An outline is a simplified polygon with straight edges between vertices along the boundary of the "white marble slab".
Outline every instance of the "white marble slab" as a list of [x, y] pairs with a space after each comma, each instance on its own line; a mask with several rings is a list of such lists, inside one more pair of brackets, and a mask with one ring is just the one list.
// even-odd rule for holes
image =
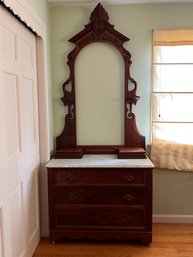
[[84, 155], [82, 159], [53, 159], [49, 161], [46, 165], [47, 168], [76, 168], [82, 167], [89, 168], [89, 167], [96, 168], [124, 168], [122, 167], [129, 168], [152, 168], [154, 167], [152, 162], [147, 158], [148, 159], [119, 159], [118, 160], [117, 155]]

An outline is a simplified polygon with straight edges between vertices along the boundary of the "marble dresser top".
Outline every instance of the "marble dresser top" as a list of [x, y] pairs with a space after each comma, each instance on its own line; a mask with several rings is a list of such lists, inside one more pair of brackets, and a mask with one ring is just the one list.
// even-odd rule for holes
[[91, 154], [93, 155], [84, 155], [82, 159], [51, 159], [46, 165], [47, 168], [78, 168], [82, 167], [89, 168], [89, 167], [96, 168], [124, 168], [153, 168], [154, 166], [152, 162], [147, 158], [148, 159], [119, 159], [118, 160], [117, 155], [95, 155]]

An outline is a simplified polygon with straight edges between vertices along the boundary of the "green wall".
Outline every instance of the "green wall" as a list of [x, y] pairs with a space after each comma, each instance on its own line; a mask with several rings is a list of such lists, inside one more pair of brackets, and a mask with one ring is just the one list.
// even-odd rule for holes
[[47, 23], [48, 15], [47, 8], [47, 4], [46, 0], [27, 0], [28, 2], [35, 11], [45, 23]]
[[[134, 111], [137, 117], [137, 125], [140, 132], [146, 136], [147, 145], [150, 143], [151, 133], [150, 129], [151, 123], [151, 63], [152, 55], [151, 46], [152, 30], [160, 28], [162, 29], [171, 28], [193, 28], [193, 4], [143, 4], [121, 5], [107, 5], [105, 7], [110, 17], [110, 23], [115, 25], [115, 28], [131, 39], [124, 45], [130, 52], [132, 57], [131, 76], [138, 82], [138, 89], [137, 94], [141, 97]], [[61, 85], [68, 78], [69, 70], [66, 63], [67, 59], [67, 55], [73, 48], [73, 44], [67, 40], [84, 28], [84, 25], [88, 23], [93, 6], [50, 6], [50, 25], [51, 45], [52, 67], [53, 104], [54, 108], [54, 137], [60, 134], [63, 127], [63, 118], [65, 111], [60, 99], [62, 95]], [[154, 170], [154, 214], [191, 215], [193, 215], [193, 205], [191, 202], [191, 197], [193, 194], [193, 174], [189, 173], [172, 171], [166, 171]]]
[[52, 77], [51, 70], [51, 65], [50, 54], [51, 50], [50, 43], [50, 31], [49, 26], [50, 28], [49, 22], [50, 24], [49, 13], [49, 7], [46, 0], [27, 0], [29, 4], [36, 13], [42, 20], [45, 25], [46, 29], [46, 59], [47, 63], [46, 64], [47, 68], [47, 72], [48, 78], [47, 76], [48, 88], [48, 98], [49, 118], [49, 131], [50, 137], [49, 141], [50, 145], [50, 150], [52, 154], [53, 151], [53, 147], [54, 149], [53, 143], [54, 145], [53, 134], [53, 115], [52, 96], [52, 92], [51, 75]]

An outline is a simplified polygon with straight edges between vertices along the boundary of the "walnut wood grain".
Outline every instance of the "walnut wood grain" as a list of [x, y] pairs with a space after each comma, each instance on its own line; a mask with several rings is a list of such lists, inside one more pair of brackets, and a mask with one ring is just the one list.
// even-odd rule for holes
[[[109, 154], [114, 153], [118, 155], [118, 158], [146, 158], [145, 151], [145, 137], [140, 134], [136, 126], [135, 115], [132, 110], [132, 106], [135, 105], [140, 97], [136, 95], [137, 87], [137, 82], [130, 76], [131, 54], [124, 48], [123, 44], [130, 39], [114, 29], [114, 25], [110, 24], [108, 14], [102, 5], [99, 3], [95, 8], [91, 14], [90, 21], [85, 27], [85, 28], [69, 40], [71, 42], [75, 44], [75, 48], [69, 53], [67, 62], [70, 70], [69, 78], [63, 83], [63, 96], [61, 99], [64, 105], [68, 107], [68, 112], [65, 118], [65, 125], [61, 134], [56, 139], [56, 153], [55, 158], [81, 158], [86, 153], [94, 153], [101, 154], [99, 153]], [[75, 90], [76, 92], [75, 77], [75, 68], [74, 68], [76, 59], [80, 51], [89, 44], [94, 42], [104, 42], [110, 44], [119, 51], [123, 59], [125, 68], [124, 73], [125, 77], [124, 82], [124, 118], [124, 145], [120, 146], [84, 146], [77, 146], [76, 123], [76, 97]], [[136, 148], [138, 149], [138, 153], [136, 155]]]
[[48, 168], [49, 215], [50, 223], [50, 239], [56, 242], [59, 238], [66, 237], [74, 239], [88, 238], [100, 240], [112, 238], [122, 240], [137, 239], [147, 243], [151, 243], [152, 237], [152, 168], [86, 168]]

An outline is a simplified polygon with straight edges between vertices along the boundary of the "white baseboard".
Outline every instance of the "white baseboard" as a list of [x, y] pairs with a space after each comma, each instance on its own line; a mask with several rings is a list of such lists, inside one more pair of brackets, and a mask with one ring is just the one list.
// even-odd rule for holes
[[153, 215], [153, 223], [171, 223], [188, 224], [193, 224], [193, 215]]

